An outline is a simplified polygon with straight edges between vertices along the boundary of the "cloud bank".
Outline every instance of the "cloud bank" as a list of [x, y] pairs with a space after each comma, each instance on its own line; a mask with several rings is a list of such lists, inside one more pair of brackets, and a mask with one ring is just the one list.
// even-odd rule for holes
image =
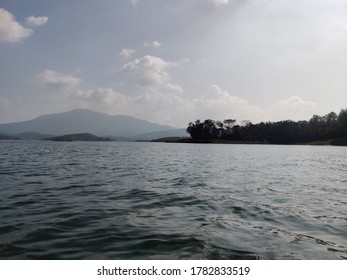
[[165, 71], [174, 64], [160, 58], [147, 55], [139, 59], [134, 60], [123, 66], [123, 71], [129, 71], [137, 76], [137, 80], [143, 91], [133, 96], [128, 96], [122, 92], [109, 87], [101, 87], [90, 85], [75, 76], [59, 73], [53, 70], [45, 70], [37, 76], [38, 83], [56, 92], [57, 96], [65, 98], [70, 106], [102, 111], [112, 114], [125, 114], [159, 123], [172, 125], [178, 127], [185, 127], [191, 121], [208, 119], [221, 120], [232, 118], [239, 121], [246, 120], [254, 122], [289, 119], [295, 120], [304, 119], [313, 114], [317, 104], [311, 101], [305, 100], [297, 96], [292, 96], [288, 98], [267, 106], [257, 106], [250, 104], [247, 100], [231, 94], [226, 90], [215, 84], [211, 85], [200, 98], [193, 99], [182, 95], [183, 89], [180, 85], [170, 84], [169, 73]]

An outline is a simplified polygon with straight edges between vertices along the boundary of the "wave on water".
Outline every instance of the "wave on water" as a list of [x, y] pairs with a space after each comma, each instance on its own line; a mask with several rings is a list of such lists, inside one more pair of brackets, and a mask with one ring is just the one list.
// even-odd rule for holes
[[2, 141], [0, 168], [0, 220], [0, 259], [347, 259], [347, 205], [346, 196], [347, 167], [345, 163], [347, 151], [336, 147], [232, 145], [213, 145], [105, 142], [101, 143], [58, 143], [34, 141]]

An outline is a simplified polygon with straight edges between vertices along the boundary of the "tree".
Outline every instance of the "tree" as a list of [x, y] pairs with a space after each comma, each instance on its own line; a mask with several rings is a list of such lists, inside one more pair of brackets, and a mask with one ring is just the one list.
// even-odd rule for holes
[[211, 120], [212, 119], [208, 119], [203, 122], [203, 139], [213, 139], [218, 138], [218, 129], [216, 126], [216, 125], [215, 121]]
[[219, 121], [216, 121], [215, 124], [217, 128], [218, 132], [218, 138], [221, 138], [223, 135], [225, 131], [223, 122]]
[[199, 119], [195, 121], [195, 123], [190, 122], [186, 130], [189, 135], [190, 133], [191, 138], [196, 139], [201, 139], [202, 137], [203, 124], [201, 123]]
[[218, 138], [219, 134], [219, 131], [216, 125], [216, 122], [210, 119], [206, 119], [202, 124], [200, 120], [196, 120], [195, 123], [190, 122], [186, 130], [189, 135], [190, 133], [191, 138], [196, 139], [211, 139]]
[[193, 139], [209, 140], [212, 139], [221, 139], [237, 141], [245, 141], [269, 143], [280, 143], [287, 144], [307, 142], [318, 140], [335, 138], [340, 137], [347, 137], [347, 109], [341, 109], [339, 115], [331, 112], [323, 116], [313, 115], [309, 121], [299, 121], [297, 122], [289, 120], [276, 122], [262, 122], [258, 124], [253, 124], [249, 121], [242, 121], [240, 125], [236, 125], [236, 119], [227, 119], [222, 122], [208, 119], [203, 122], [199, 120], [189, 123], [187, 131]]
[[223, 122], [225, 130], [224, 128], [224, 130], [223, 137], [226, 138], [230, 137], [230, 135], [231, 135], [233, 131], [233, 127], [235, 126], [236, 120], [237, 119], [225, 119]]
[[311, 137], [309, 137], [313, 140], [315, 140], [323, 138], [324, 132], [324, 118], [320, 116], [316, 115], [313, 115], [311, 119], [309, 121], [309, 131], [308, 131]]
[[347, 137], [347, 108], [345, 109], [341, 109], [341, 110], [337, 118], [337, 125], [338, 135], [341, 137]]
[[324, 129], [323, 133], [324, 133], [326, 138], [333, 138], [337, 136], [337, 125], [336, 127], [337, 121], [337, 114], [334, 112], [330, 112], [323, 117], [325, 122], [324, 124], [323, 131]]

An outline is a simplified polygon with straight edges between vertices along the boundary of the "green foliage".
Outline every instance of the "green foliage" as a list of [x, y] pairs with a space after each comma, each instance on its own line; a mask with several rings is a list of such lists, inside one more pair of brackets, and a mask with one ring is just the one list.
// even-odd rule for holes
[[187, 130], [186, 130], [188, 134], [190, 134], [193, 139], [214, 139], [219, 137], [219, 129], [218, 129], [215, 121], [208, 119], [201, 123], [200, 120], [195, 121], [195, 123], [189, 123]]
[[235, 119], [228, 119], [221, 122], [208, 119], [203, 122], [199, 120], [194, 122], [190, 122], [186, 131], [190, 135], [192, 139], [199, 140], [206, 140], [217, 139], [235, 141], [246, 141], [268, 143], [285, 144], [300, 143], [326, 139], [334, 139], [340, 137], [347, 137], [347, 108], [341, 110], [338, 116], [334, 111], [323, 116], [314, 115], [309, 121], [299, 121], [297, 122], [289, 120], [276, 122], [262, 122], [258, 124], [253, 124], [248, 121], [243, 121], [241, 125], [237, 125]]
[[347, 136], [347, 108], [345, 109], [341, 109], [341, 110], [337, 118], [337, 126], [338, 134], [340, 137], [344, 137]]

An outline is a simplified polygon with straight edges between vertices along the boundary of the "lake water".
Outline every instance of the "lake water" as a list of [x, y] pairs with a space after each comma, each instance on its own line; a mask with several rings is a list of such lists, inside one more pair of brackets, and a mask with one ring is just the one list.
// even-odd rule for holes
[[0, 259], [7, 259], [339, 259], [347, 259], [347, 147], [258, 145], [224, 145], [98, 142], [0, 141]]

